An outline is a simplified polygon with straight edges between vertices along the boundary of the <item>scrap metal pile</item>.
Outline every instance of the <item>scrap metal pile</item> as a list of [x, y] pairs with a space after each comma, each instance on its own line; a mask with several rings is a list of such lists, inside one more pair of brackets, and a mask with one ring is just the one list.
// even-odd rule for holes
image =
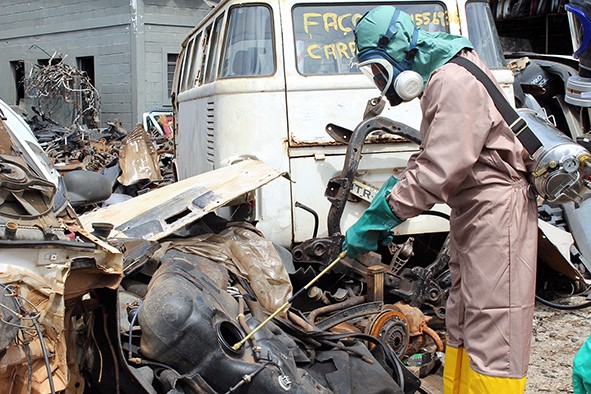
[[[60, 172], [65, 173], [76, 170], [92, 171], [103, 175], [109, 179], [112, 193], [130, 196], [135, 196], [151, 189], [173, 182], [173, 177], [171, 161], [172, 151], [172, 141], [165, 136], [161, 136], [156, 133], [147, 133], [139, 123], [130, 134], [118, 121], [108, 123], [106, 128], [89, 128], [85, 125], [75, 124], [69, 127], [61, 126], [34, 107], [35, 116], [25, 117], [39, 143], [53, 164]], [[139, 162], [145, 164], [136, 166]]]
[[[1, 155], [0, 243], [3, 257], [0, 269], [0, 329], [3, 333], [0, 351], [0, 382], [8, 393], [98, 392], [273, 393], [285, 391], [300, 393], [415, 393], [421, 382], [400, 362], [408, 341], [414, 348], [432, 346], [441, 349], [437, 334], [427, 329], [428, 318], [410, 305], [387, 303], [380, 290], [384, 288], [377, 271], [367, 280], [339, 273], [313, 290], [319, 294], [267, 324], [237, 350], [234, 345], [291, 296], [293, 288], [316, 268], [294, 265], [290, 252], [267, 240], [250, 222], [228, 222], [212, 212], [283, 175], [259, 161], [248, 160], [144, 193], [131, 199], [77, 216], [68, 206], [56, 202], [62, 182], [49, 176], [50, 166], [40, 172], [35, 161], [44, 157], [41, 149], [28, 150], [23, 138], [30, 132], [7, 105], [1, 107], [8, 120], [0, 121]], [[396, 352], [388, 343], [399, 345]], [[435, 359], [430, 369], [440, 365]]]
[[[135, 196], [156, 187], [171, 183], [173, 179], [172, 164], [172, 136], [156, 132], [152, 129], [146, 131], [139, 123], [130, 133], [124, 129], [118, 120], [107, 122], [107, 128], [97, 128], [100, 103], [100, 97], [86, 73], [65, 63], [62, 59], [56, 59], [54, 54], [46, 66], [36, 66], [35, 70], [27, 79], [27, 95], [35, 100], [37, 106], [32, 107], [32, 114], [22, 114], [54, 167], [63, 173], [77, 170], [92, 171], [106, 176], [109, 180], [112, 193], [127, 196]], [[86, 210], [92, 207], [82, 207], [74, 203], [76, 209]], [[64, 116], [64, 107], [68, 107], [65, 112], [69, 116]], [[53, 119], [54, 114], [60, 121]], [[141, 173], [136, 170], [142, 168]]]
[[52, 120], [33, 106], [34, 116], [25, 118], [38, 141], [54, 164], [58, 167], [78, 168], [93, 171], [100, 171], [117, 159], [123, 138], [127, 136], [128, 132], [122, 128], [119, 122], [110, 122], [107, 129], [91, 129], [84, 125], [75, 124], [70, 127], [65, 127]]

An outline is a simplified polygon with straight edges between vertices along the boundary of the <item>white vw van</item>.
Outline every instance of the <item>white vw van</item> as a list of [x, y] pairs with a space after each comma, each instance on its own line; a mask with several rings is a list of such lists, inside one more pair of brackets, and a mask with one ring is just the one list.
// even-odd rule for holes
[[[370, 81], [358, 71], [351, 60], [355, 52], [353, 30], [356, 23], [369, 9], [382, 4], [392, 4], [410, 14], [419, 28], [430, 31], [443, 31], [468, 37], [511, 98], [513, 77], [505, 62], [487, 1], [477, 0], [338, 1], [322, 2], [307, 0], [222, 0], [186, 38], [176, 68], [173, 100], [175, 117], [176, 170], [179, 180], [253, 156], [290, 175], [291, 182], [282, 179], [260, 189], [253, 203], [253, 215], [264, 234], [275, 242], [288, 247], [312, 237], [315, 223], [312, 211], [319, 217], [318, 237], [327, 234], [326, 220], [330, 204], [324, 193], [329, 181], [341, 173], [347, 146], [334, 140], [325, 130], [330, 123], [352, 130], [362, 121], [367, 101], [379, 94]], [[351, 200], [346, 204], [340, 225], [343, 233], [368, 206], [372, 193], [390, 175], [399, 173], [418, 146], [401, 138], [377, 132], [367, 138], [356, 176]], [[448, 231], [447, 220], [432, 216], [419, 216], [396, 228], [398, 234]], [[381, 114], [418, 130], [421, 118], [418, 99], [393, 108], [387, 107]]]

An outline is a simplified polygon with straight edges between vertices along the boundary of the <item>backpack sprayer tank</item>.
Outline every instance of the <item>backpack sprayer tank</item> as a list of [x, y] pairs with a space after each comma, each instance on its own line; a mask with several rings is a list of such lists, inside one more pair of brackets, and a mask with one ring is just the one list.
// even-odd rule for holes
[[[539, 194], [551, 202], [561, 204], [571, 201], [578, 203], [590, 197], [591, 181], [591, 155], [589, 151], [566, 136], [544, 118], [532, 111], [527, 109], [516, 110], [543, 145], [532, 155], [535, 163], [530, 180]], [[566, 86], [565, 102], [584, 108], [591, 108], [591, 4], [586, 0], [572, 0], [564, 6], [568, 13], [573, 47], [577, 48], [573, 56], [579, 60], [579, 75], [569, 77]]]
[[533, 155], [535, 164], [531, 172], [531, 181], [538, 193], [547, 200], [554, 203], [561, 204], [571, 201], [578, 203], [591, 196], [591, 154], [585, 148], [566, 136], [552, 124], [532, 110], [528, 109], [517, 109], [518, 114], [527, 122], [529, 127], [543, 145]]

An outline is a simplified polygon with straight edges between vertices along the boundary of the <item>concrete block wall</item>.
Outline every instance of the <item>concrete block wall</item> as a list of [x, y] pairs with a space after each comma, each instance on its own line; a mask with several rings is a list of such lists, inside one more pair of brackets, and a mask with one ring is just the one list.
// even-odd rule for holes
[[[167, 90], [167, 55], [179, 53], [182, 40], [209, 11], [209, 7], [201, 1], [178, 0], [174, 1], [140, 0], [31, 0], [24, 2], [20, 0], [4, 0], [3, 11], [0, 15], [0, 76], [0, 98], [10, 104], [16, 104], [17, 92], [10, 62], [24, 61], [27, 76], [40, 60], [47, 59], [56, 52], [70, 65], [75, 66], [77, 57], [94, 57], [95, 85], [101, 96], [101, 128], [110, 120], [119, 119], [127, 130], [131, 130], [140, 120], [141, 113], [153, 108], [170, 104]], [[34, 100], [26, 98], [24, 109], [29, 110]]]

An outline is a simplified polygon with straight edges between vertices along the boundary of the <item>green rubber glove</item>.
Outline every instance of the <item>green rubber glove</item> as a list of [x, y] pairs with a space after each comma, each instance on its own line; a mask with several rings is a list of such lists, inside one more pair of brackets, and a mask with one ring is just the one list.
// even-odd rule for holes
[[574, 394], [591, 394], [591, 335], [583, 345], [574, 358], [573, 365], [573, 373], [572, 377]]
[[374, 251], [378, 249], [379, 243], [386, 244], [392, 241], [392, 235], [390, 230], [402, 222], [391, 210], [386, 199], [394, 186], [399, 181], [392, 175], [384, 184], [376, 194], [369, 206], [356, 223], [347, 230], [343, 244], [343, 250], [347, 249], [347, 255], [353, 258], [370, 251]]

